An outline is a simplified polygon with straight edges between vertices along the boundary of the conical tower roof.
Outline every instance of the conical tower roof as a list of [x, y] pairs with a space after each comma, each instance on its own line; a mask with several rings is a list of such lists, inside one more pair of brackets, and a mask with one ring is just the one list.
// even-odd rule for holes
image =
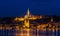
[[30, 13], [29, 8], [28, 7], [27, 14], [29, 17]]

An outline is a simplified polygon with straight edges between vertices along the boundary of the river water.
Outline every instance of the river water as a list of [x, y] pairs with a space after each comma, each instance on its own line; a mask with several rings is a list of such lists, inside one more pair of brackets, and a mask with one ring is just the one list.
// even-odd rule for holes
[[45, 29], [47, 30], [35, 29], [18, 29], [20, 30], [15, 29], [11, 29], [9, 30], [5, 29], [1, 29], [0, 32], [0, 36], [60, 36], [60, 30], [53, 30]]

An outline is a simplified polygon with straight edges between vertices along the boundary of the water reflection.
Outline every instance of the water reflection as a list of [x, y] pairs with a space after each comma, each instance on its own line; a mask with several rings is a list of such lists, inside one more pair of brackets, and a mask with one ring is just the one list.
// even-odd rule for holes
[[[58, 36], [58, 31], [54, 30], [55, 31], [47, 29], [45, 30], [43, 30], [39, 29], [41, 30], [35, 29], [19, 29], [21, 30], [16, 30], [17, 32], [16, 31], [16, 36]], [[20, 31], [20, 32], [19, 33], [19, 31]]]
[[0, 36], [59, 36], [60, 30], [54, 29], [43, 29], [45, 30], [34, 28], [22, 28], [18, 29], [18, 28], [7, 29], [3, 28], [5, 29], [0, 29]]

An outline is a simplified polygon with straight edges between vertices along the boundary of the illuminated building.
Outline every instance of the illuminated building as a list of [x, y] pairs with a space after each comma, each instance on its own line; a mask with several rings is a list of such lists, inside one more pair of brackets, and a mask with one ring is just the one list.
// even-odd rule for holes
[[13, 20], [18, 21], [24, 21], [24, 23], [23, 27], [25, 27], [29, 28], [30, 27], [30, 23], [29, 20], [35, 20], [41, 18], [42, 18], [42, 16], [36, 17], [38, 16], [31, 15], [29, 10], [28, 8], [27, 13], [24, 17], [23, 19], [22, 17], [20, 18], [17, 17]]

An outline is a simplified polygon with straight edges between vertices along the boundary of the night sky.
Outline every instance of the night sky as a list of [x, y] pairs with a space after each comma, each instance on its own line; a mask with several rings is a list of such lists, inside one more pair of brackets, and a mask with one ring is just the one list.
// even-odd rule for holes
[[29, 7], [31, 14], [38, 15], [60, 15], [60, 1], [56, 0], [0, 0], [0, 17], [10, 17], [21, 16], [25, 15], [26, 12]]

